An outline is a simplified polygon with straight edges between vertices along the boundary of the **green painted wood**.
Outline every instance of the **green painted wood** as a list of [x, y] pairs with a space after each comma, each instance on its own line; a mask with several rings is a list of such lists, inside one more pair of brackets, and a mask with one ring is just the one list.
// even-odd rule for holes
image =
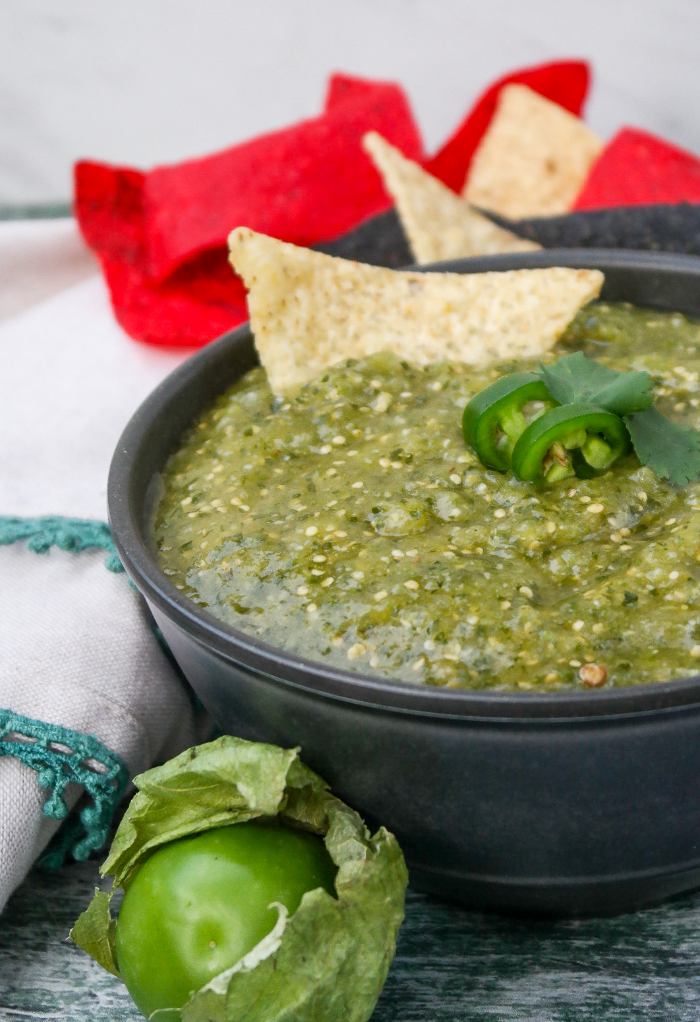
[[21, 205], [0, 205], [0, 220], [50, 219], [68, 217], [72, 215], [72, 205], [67, 202], [44, 203]]
[[[411, 892], [395, 961], [372, 1022], [615, 1022], [696, 1022], [700, 1017], [700, 893], [643, 912], [606, 919], [551, 921], [507, 918], [469, 912]], [[11, 899], [0, 921], [0, 1020], [49, 1020], [60, 1022], [131, 1022], [141, 1018], [121, 984], [65, 939], [71, 923], [88, 902], [98, 878], [96, 862], [74, 864], [56, 875], [33, 873]]]

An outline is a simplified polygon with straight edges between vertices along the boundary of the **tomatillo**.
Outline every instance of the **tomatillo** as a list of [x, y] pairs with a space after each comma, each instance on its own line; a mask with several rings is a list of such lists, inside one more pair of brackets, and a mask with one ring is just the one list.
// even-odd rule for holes
[[500, 472], [506, 472], [511, 465], [511, 456], [515, 443], [529, 425], [522, 409], [531, 402], [544, 402], [545, 410], [551, 407], [554, 403], [542, 379], [534, 372], [522, 372], [504, 376], [472, 398], [464, 409], [462, 427], [465, 442], [472, 447], [483, 464]]
[[631, 446], [630, 437], [624, 422], [618, 415], [595, 406], [583, 403], [572, 403], [553, 408], [529, 425], [517, 440], [512, 455], [512, 465], [515, 476], [524, 481], [552, 483], [571, 476], [589, 477], [605, 471], [621, 456], [629, 451]]
[[162, 845], [143, 863], [125, 892], [116, 927], [116, 953], [121, 976], [138, 1008], [147, 1016], [157, 1009], [178, 1008], [215, 976], [234, 965], [273, 929], [278, 915], [271, 903], [280, 901], [292, 915], [296, 911], [305, 892], [320, 887], [334, 895], [335, 868], [321, 838], [307, 832], [251, 821], [210, 830]]

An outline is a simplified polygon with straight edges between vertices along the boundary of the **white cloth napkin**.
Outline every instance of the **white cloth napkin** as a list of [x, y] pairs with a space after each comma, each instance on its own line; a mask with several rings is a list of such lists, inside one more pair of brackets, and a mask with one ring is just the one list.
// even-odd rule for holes
[[95, 274], [98, 268], [97, 260], [81, 239], [74, 220], [69, 217], [52, 220], [21, 220], [0, 222], [0, 322]]
[[[144, 604], [125, 576], [105, 568], [105, 550], [66, 551], [55, 547], [38, 554], [21, 541], [0, 548], [0, 709], [93, 738], [122, 761], [130, 776], [202, 739], [208, 725], [156, 638]], [[129, 339], [115, 322], [102, 279], [93, 273], [87, 280], [8, 319], [0, 325], [0, 516], [59, 516], [106, 521], [106, 481], [110, 458], [122, 428], [143, 397], [188, 354], [163, 351]], [[7, 739], [24, 745], [36, 739], [19, 728], [0, 745], [0, 910], [61, 823], [43, 814], [53, 789], [39, 785], [48, 778], [13, 754]], [[0, 224], [0, 265], [15, 267], [7, 283], [0, 277], [6, 305], [54, 290], [61, 246], [78, 277], [89, 268], [89, 254], [84, 254], [74, 223], [33, 223], [30, 231], [18, 231], [16, 224]], [[79, 783], [70, 783], [63, 794], [68, 807], [86, 798]], [[53, 753], [66, 754], [65, 742], [50, 746]], [[35, 256], [27, 257], [29, 234]], [[19, 257], [12, 261], [13, 244]]]

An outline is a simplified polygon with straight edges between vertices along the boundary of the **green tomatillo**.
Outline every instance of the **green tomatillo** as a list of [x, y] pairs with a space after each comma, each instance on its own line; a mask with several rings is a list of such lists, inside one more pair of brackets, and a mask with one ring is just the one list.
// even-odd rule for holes
[[278, 914], [273, 904], [282, 904], [291, 916], [297, 909], [305, 892], [320, 887], [333, 896], [335, 869], [320, 837], [313, 834], [249, 822], [211, 830], [162, 845], [140, 868], [125, 894], [116, 925], [116, 951], [120, 974], [138, 1008], [148, 1017], [154, 1010], [183, 1006], [196, 991], [249, 953], [274, 928]]
[[[108, 971], [124, 979], [139, 1008], [155, 1022], [223, 1022], [236, 1017], [251, 1022], [317, 1022], [368, 1022], [395, 954], [396, 938], [403, 914], [408, 872], [395, 837], [382, 828], [371, 836], [358, 814], [330, 793], [324, 781], [298, 760], [298, 750], [224, 737], [194, 748], [133, 779], [138, 790], [124, 814], [101, 872], [114, 878], [111, 892], [98, 890], [72, 929], [70, 937]], [[125, 892], [118, 920], [111, 917], [110, 902], [119, 885]]]

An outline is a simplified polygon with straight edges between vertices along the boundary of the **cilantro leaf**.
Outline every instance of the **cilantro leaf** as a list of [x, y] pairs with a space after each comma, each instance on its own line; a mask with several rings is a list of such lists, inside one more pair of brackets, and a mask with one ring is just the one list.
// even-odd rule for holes
[[591, 402], [604, 408], [609, 411], [622, 416], [640, 412], [650, 407], [653, 402], [653, 396], [650, 390], [652, 381], [651, 376], [645, 371], [629, 371], [618, 375], [615, 379], [602, 388], [591, 398]]
[[592, 396], [616, 379], [620, 374], [593, 360], [588, 358], [580, 351], [570, 355], [562, 357], [552, 364], [547, 366], [540, 364], [540, 375], [552, 397], [561, 404], [578, 403], [593, 403]]
[[540, 375], [551, 396], [561, 404], [580, 403], [594, 404], [618, 415], [628, 415], [644, 410], [652, 404], [653, 398], [650, 392], [652, 380], [646, 371], [617, 372], [586, 356], [581, 351], [559, 359], [550, 366], [540, 365]]
[[624, 419], [630, 434], [634, 448], [641, 462], [649, 467], [658, 476], [678, 485], [700, 480], [700, 434], [697, 430], [676, 424], [667, 419], [653, 406], [632, 415], [626, 415]]

